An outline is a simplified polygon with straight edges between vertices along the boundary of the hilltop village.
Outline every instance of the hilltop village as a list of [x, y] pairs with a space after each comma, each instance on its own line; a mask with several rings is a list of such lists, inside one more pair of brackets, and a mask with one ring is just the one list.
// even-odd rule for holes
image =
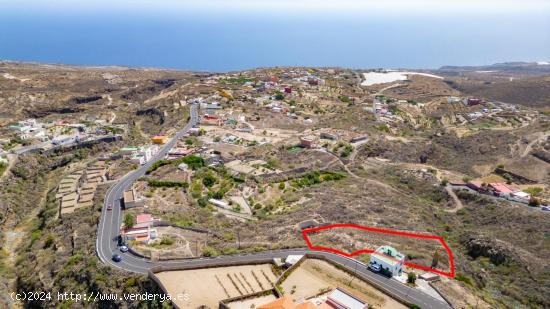
[[[548, 306], [547, 292], [537, 278], [548, 280], [550, 266], [544, 256], [550, 253], [549, 237], [550, 121], [545, 110], [517, 102], [499, 100], [471, 93], [457, 86], [465, 78], [496, 83], [509, 79], [508, 73], [482, 74], [468, 71], [459, 76], [443, 71], [350, 70], [335, 68], [269, 68], [221, 74], [118, 68], [83, 68], [4, 63], [0, 67], [0, 147], [0, 178], [3, 182], [0, 222], [13, 222], [6, 226], [3, 265], [19, 271], [19, 288], [27, 289], [36, 284], [47, 286], [58, 280], [57, 270], [92, 264], [95, 237], [101, 237], [102, 218], [116, 218], [117, 248], [111, 253], [114, 263], [130, 263], [130, 255], [145, 258], [160, 266], [151, 268], [149, 276], [165, 293], [188, 293], [191, 298], [172, 302], [179, 308], [399, 308], [418, 305], [392, 290], [392, 285], [428, 297], [426, 302], [452, 307]], [[364, 249], [374, 252], [353, 257], [361, 272], [324, 258], [299, 251], [307, 247], [301, 232], [342, 223], [443, 237], [453, 251], [454, 259], [437, 243], [352, 230], [332, 230], [313, 234], [312, 243], [350, 253]], [[257, 262], [203, 267], [167, 267], [171, 261], [254, 255], [263, 256]], [[33, 283], [30, 261], [36, 260], [35, 249], [45, 256], [40, 283]], [[143, 171], [119, 196], [111, 199], [109, 188]], [[16, 236], [19, 229], [26, 229], [34, 236], [29, 242]], [[513, 275], [512, 283], [503, 287], [498, 282]], [[27, 221], [29, 212], [37, 216], [39, 222]], [[281, 256], [267, 256], [268, 252], [290, 252]], [[25, 256], [27, 261], [15, 262], [15, 256]], [[69, 87], [63, 80], [79, 80]], [[390, 287], [376, 282], [387, 279]], [[15, 243], [30, 249], [21, 251]]]

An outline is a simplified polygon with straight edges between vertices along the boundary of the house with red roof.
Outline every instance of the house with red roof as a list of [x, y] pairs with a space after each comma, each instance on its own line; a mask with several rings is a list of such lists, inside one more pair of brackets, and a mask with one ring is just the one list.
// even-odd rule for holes
[[494, 195], [499, 197], [508, 198], [512, 192], [516, 191], [514, 188], [504, 183], [488, 183], [488, 188], [493, 194]]

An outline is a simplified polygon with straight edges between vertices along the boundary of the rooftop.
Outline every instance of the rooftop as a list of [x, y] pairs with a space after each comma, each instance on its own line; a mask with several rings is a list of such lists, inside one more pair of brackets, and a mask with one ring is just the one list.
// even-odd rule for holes
[[388, 264], [393, 265], [397, 264], [399, 262], [404, 260], [404, 255], [396, 250], [396, 249], [390, 246], [385, 245], [378, 248], [373, 255], [377, 258], [383, 261]]

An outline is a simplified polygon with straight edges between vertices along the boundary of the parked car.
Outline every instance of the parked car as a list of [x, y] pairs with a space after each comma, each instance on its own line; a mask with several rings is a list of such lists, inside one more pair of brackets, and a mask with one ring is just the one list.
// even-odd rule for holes
[[116, 262], [120, 262], [122, 260], [122, 256], [121, 256], [118, 254], [113, 254], [112, 259], [112, 260]]
[[543, 206], [540, 208], [544, 211], [550, 211], [550, 206]]
[[369, 263], [368, 266], [369, 269], [375, 272], [380, 272], [381, 268], [381, 266], [377, 264], [373, 264]]
[[120, 251], [123, 252], [128, 252], [129, 250], [129, 248], [127, 246], [123, 245], [119, 247]]
[[112, 204], [110, 204], [107, 206], [107, 210], [110, 211], [111, 211], [113, 207]]

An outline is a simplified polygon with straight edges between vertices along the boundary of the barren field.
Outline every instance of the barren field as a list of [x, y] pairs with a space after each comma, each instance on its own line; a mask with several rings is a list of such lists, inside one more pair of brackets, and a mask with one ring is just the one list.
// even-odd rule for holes
[[[415, 237], [408, 237], [367, 231], [354, 228], [336, 228], [312, 233], [308, 233], [308, 237], [314, 246], [320, 246], [332, 248], [348, 253], [351, 253], [360, 250], [374, 250], [383, 245], [389, 245], [395, 248], [405, 256], [405, 261], [427, 267], [431, 267], [434, 256], [437, 256], [438, 263], [436, 268], [446, 272], [450, 272], [449, 265], [449, 257], [443, 245], [437, 239], [426, 239]], [[370, 255], [366, 254], [360, 258], [364, 260], [368, 260]], [[423, 234], [429, 235], [427, 232]]]
[[387, 309], [402, 308], [406, 307], [377, 290], [368, 284], [342, 271], [325, 261], [313, 259], [307, 259], [294, 271], [289, 276], [282, 284], [283, 289], [286, 295], [291, 295], [294, 300], [299, 302], [315, 296], [334, 288], [340, 287], [351, 293], [355, 296], [373, 305], [377, 308]]
[[270, 294], [272, 295], [258, 297], [250, 299], [228, 303], [228, 306], [232, 309], [246, 309], [255, 308], [261, 305], [263, 305], [271, 302], [277, 299], [274, 295]]
[[271, 269], [271, 264], [264, 264], [262, 265], [255, 265], [224, 267], [192, 270], [172, 271], [163, 272], [155, 274], [166, 288], [167, 292], [172, 295], [183, 294], [189, 295], [188, 300], [180, 300], [175, 303], [181, 308], [196, 308], [203, 305], [213, 308], [217, 308], [220, 300], [270, 289], [276, 278]]

